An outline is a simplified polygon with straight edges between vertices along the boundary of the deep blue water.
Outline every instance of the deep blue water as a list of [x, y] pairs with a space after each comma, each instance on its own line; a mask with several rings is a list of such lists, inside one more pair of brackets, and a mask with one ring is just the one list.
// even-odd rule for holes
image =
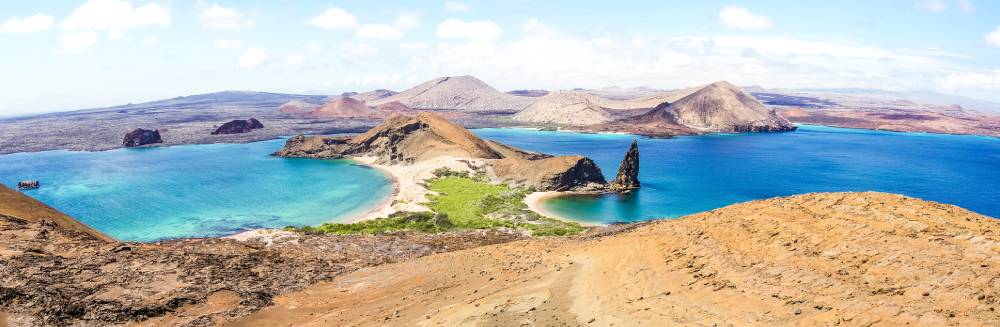
[[[811, 192], [854, 191], [879, 191], [896, 193], [956, 205], [993, 217], [1000, 217], [1000, 139], [986, 137], [886, 132], [801, 125], [798, 131], [786, 133], [722, 134], [665, 139], [639, 138], [641, 189], [631, 195], [573, 196], [555, 198], [542, 203], [543, 211], [588, 222], [638, 221], [666, 217], [675, 217], [712, 209], [743, 201]], [[612, 179], [624, 154], [635, 136], [538, 131], [525, 129], [474, 129], [478, 135], [529, 150], [561, 155], [578, 154], [590, 157], [600, 165], [607, 179]]]
[[105, 233], [122, 240], [149, 241], [169, 238], [218, 236], [255, 228], [312, 225], [365, 212], [391, 195], [392, 185], [388, 177], [379, 171], [342, 160], [285, 159], [268, 156], [283, 145], [283, 139], [245, 144], [191, 145], [92, 152], [56, 151], [0, 155], [0, 183], [13, 187], [21, 179], [39, 179], [43, 187], [25, 193], [76, 218]]

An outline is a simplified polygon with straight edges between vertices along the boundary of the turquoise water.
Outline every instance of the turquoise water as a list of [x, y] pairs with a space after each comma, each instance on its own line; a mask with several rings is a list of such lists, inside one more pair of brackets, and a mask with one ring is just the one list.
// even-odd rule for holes
[[[1000, 139], [987, 137], [885, 132], [802, 125], [798, 131], [786, 133], [722, 134], [665, 139], [639, 138], [641, 190], [629, 195], [570, 196], [551, 199], [542, 204], [543, 211], [588, 222], [639, 221], [665, 217], [675, 217], [712, 209], [743, 201], [811, 192], [854, 191], [880, 191], [896, 193], [957, 205], [993, 217], [1000, 217]], [[478, 135], [525, 149], [553, 154], [579, 154], [595, 159], [608, 179], [613, 178], [623, 156], [634, 136], [547, 132], [523, 129], [481, 129], [473, 131]]]
[[391, 195], [392, 185], [388, 177], [379, 171], [344, 160], [287, 159], [268, 156], [283, 145], [283, 139], [245, 144], [192, 145], [93, 152], [57, 151], [0, 155], [0, 183], [14, 187], [19, 179], [39, 179], [43, 187], [25, 193], [76, 218], [105, 233], [122, 240], [149, 241], [172, 238], [218, 236], [255, 228], [311, 225], [365, 212]]

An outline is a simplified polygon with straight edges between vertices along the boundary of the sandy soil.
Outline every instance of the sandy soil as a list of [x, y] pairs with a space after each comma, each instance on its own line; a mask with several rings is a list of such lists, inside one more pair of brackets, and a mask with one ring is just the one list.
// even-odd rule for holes
[[785, 326], [841, 325], [852, 326], [951, 325], [1000, 326], [1000, 314], [996, 311], [1000, 294], [1000, 221], [956, 207], [895, 195], [869, 192], [812, 194], [748, 202], [678, 219], [632, 225], [623, 232], [564, 239], [542, 238], [439, 254], [411, 261], [359, 270], [298, 292], [275, 298], [275, 305], [237, 322], [236, 326], [357, 326], [558, 325], [627, 326], [650, 325], [722, 326], [731, 325]]

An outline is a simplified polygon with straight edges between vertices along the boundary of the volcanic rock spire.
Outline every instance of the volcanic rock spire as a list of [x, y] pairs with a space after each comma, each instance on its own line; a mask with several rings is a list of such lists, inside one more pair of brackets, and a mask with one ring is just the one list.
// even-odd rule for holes
[[621, 163], [616, 177], [609, 185], [610, 190], [616, 192], [626, 192], [640, 187], [640, 183], [638, 179], [639, 167], [639, 154], [636, 140], [633, 141], [629, 149]]

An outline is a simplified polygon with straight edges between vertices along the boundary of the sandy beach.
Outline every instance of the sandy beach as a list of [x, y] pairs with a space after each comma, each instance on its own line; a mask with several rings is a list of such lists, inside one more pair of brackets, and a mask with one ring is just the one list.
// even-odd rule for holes
[[568, 222], [573, 222], [581, 225], [582, 226], [603, 226], [606, 224], [579, 221], [571, 218], [562, 216], [543, 210], [541, 206], [541, 203], [550, 198], [569, 194], [573, 194], [570, 192], [545, 191], [543, 192], [536, 192], [529, 194], [525, 197], [524, 202], [528, 207], [528, 209], [543, 216], [552, 218]]

